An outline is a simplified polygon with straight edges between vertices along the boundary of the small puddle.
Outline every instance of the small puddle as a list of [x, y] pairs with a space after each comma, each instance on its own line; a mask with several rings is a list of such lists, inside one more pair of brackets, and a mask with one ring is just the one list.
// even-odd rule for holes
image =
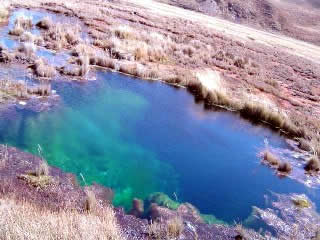
[[[19, 47], [21, 43], [18, 37], [12, 36], [9, 35], [9, 31], [14, 28], [15, 22], [18, 18], [22, 16], [32, 19], [32, 23], [35, 24], [41, 20], [45, 17], [50, 17], [55, 24], [59, 23], [68, 24], [79, 24], [82, 30], [81, 33], [81, 37], [84, 41], [88, 41], [91, 39], [87, 33], [85, 25], [78, 20], [74, 18], [67, 17], [63, 15], [58, 15], [43, 11], [37, 11], [22, 9], [17, 10], [13, 11], [9, 19], [8, 25], [0, 29], [0, 45], [4, 47], [9, 50], [13, 51]], [[48, 50], [43, 47], [37, 47], [36, 55], [43, 58], [51, 65], [56, 67], [60, 67], [66, 65], [69, 58], [70, 54], [63, 52], [56, 52]], [[31, 30], [29, 30], [33, 35], [37, 36], [41, 35], [41, 31], [35, 26], [33, 26]]]

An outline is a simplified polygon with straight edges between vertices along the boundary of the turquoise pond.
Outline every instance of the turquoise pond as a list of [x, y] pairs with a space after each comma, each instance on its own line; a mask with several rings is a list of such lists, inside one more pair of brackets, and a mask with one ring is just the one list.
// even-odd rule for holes
[[276, 149], [289, 148], [285, 140], [275, 133], [261, 126], [255, 126], [231, 113], [222, 111], [205, 111], [201, 105], [194, 102], [193, 96], [183, 89], [174, 88], [162, 83], [139, 80], [115, 73], [97, 72], [97, 80], [84, 83], [69, 82], [54, 82], [53, 87], [61, 97], [61, 104], [48, 112], [36, 113], [17, 109], [9, 115], [5, 115], [0, 118], [0, 142], [15, 146], [30, 152], [37, 153], [37, 145], [40, 144], [49, 163], [66, 171], [72, 172], [79, 176], [81, 172], [88, 183], [96, 182], [115, 189], [115, 204], [129, 208], [134, 197], [145, 199], [152, 192], [162, 192], [179, 201], [193, 203], [203, 214], [214, 214], [217, 218], [230, 223], [247, 219], [252, 210], [252, 206], [265, 207], [265, 195], [271, 192], [284, 193], [305, 193], [315, 202], [319, 203], [319, 191], [306, 186], [288, 178], [279, 178], [268, 168], [260, 164], [258, 154], [264, 146], [264, 140], [268, 139], [270, 146]]

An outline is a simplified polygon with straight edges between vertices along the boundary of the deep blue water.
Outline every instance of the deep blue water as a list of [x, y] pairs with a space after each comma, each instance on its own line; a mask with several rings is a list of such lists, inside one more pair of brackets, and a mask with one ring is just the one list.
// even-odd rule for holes
[[109, 72], [98, 72], [96, 81], [80, 83], [55, 82], [53, 87], [61, 97], [61, 105], [48, 112], [36, 113], [18, 110], [11, 118], [7, 116], [0, 119], [0, 143], [6, 143], [36, 154], [37, 144], [40, 144], [49, 163], [78, 175], [82, 173], [88, 183], [95, 182], [114, 188], [116, 194], [114, 203], [130, 208], [131, 200], [135, 197], [145, 199], [150, 193], [160, 191], [181, 202], [191, 202], [204, 214], [213, 214], [218, 218], [231, 223], [235, 221], [243, 221], [251, 214], [252, 206], [265, 207], [265, 195], [271, 191], [279, 193], [305, 193], [315, 202], [319, 202], [319, 191], [305, 187], [304, 185], [288, 178], [280, 179], [268, 168], [262, 165], [257, 155], [264, 146], [264, 140], [268, 139], [270, 146], [274, 148], [287, 148], [288, 146], [282, 137], [263, 127], [253, 125], [230, 112], [218, 111], [205, 111], [202, 106], [195, 103], [192, 96], [183, 89], [177, 89], [161, 83], [144, 81]]

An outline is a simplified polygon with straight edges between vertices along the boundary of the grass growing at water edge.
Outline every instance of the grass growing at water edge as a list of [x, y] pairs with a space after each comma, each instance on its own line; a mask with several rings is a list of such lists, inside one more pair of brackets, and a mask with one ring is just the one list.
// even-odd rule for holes
[[60, 211], [54, 212], [44, 209], [40, 209], [36, 206], [27, 202], [17, 202], [16, 200], [8, 198], [1, 198], [1, 206], [5, 206], [8, 211], [0, 211], [0, 239], [22, 239], [20, 238], [49, 240], [56, 239], [71, 239], [75, 240], [92, 239], [125, 240], [125, 238], [121, 232], [116, 220], [114, 210], [110, 207], [105, 207], [100, 210], [99, 214], [95, 214], [87, 213], [85, 214], [74, 211], [62, 209]]

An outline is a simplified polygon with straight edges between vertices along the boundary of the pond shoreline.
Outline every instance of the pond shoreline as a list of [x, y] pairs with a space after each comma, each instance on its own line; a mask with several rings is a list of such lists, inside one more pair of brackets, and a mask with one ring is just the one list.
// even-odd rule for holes
[[[46, 209], [58, 213], [63, 210], [69, 210], [73, 209], [82, 214], [86, 214], [87, 191], [92, 191], [96, 199], [96, 204], [102, 209], [109, 206], [112, 200], [113, 194], [112, 189], [95, 184], [89, 186], [81, 187], [77, 182], [76, 178], [73, 174], [64, 172], [57, 168], [48, 166], [48, 170], [47, 175], [41, 175], [37, 176], [35, 173], [41, 164], [46, 164], [44, 159], [29, 153], [23, 152], [13, 147], [8, 147], [4, 145], [0, 145], [0, 152], [2, 157], [0, 171], [0, 199], [8, 197], [18, 202], [27, 202], [35, 205], [42, 209]], [[154, 221], [159, 220], [164, 224], [169, 219], [175, 216], [181, 217], [188, 227], [181, 233], [186, 239], [193, 239], [196, 233], [200, 240], [212, 240], [213, 235], [217, 239], [232, 239], [239, 234], [235, 228], [222, 225], [209, 225], [203, 222], [190, 205], [182, 205], [176, 210], [171, 210], [153, 203], [151, 214], [148, 218]], [[122, 208], [114, 208], [117, 220], [120, 227], [125, 234], [130, 240], [135, 239], [149, 239], [149, 228], [150, 222], [132, 215], [127, 215]], [[252, 236], [259, 236], [252, 231], [247, 231]], [[44, 180], [44, 176], [49, 177]], [[189, 229], [196, 230], [193, 232]]]
[[[253, 66], [252, 61], [258, 59], [247, 59], [238, 51], [252, 51], [256, 54], [261, 54], [256, 50], [261, 47], [269, 60], [274, 57], [275, 52], [266, 47], [262, 47], [253, 43], [248, 45], [232, 40], [220, 35], [215, 37], [225, 43], [241, 57], [230, 56], [228, 52], [218, 52], [213, 57], [214, 67], [207, 63], [204, 68], [199, 66], [205, 63], [196, 63], [192, 60], [196, 54], [191, 48], [189, 42], [190, 34], [184, 40], [188, 39], [181, 50], [184, 55], [180, 63], [177, 56], [169, 56], [173, 59], [141, 60], [125, 60], [126, 56], [120, 56], [114, 57], [112, 51], [117, 49], [111, 49], [111, 55], [106, 58], [102, 58], [95, 56], [82, 56], [76, 51], [77, 56], [72, 59], [72, 65], [77, 70], [60, 67], [54, 67], [59, 77], [69, 75], [80, 81], [87, 76], [90, 67], [106, 69], [129, 76], [149, 80], [163, 82], [178, 88], [186, 88], [195, 98], [195, 102], [201, 102], [206, 109], [212, 109], [217, 107], [233, 111], [242, 117], [256, 123], [261, 123], [266, 126], [296, 140], [303, 138], [307, 141], [307, 145], [318, 146], [319, 137], [316, 133], [309, 135], [317, 124], [305, 110], [304, 106], [310, 107], [317, 111], [317, 107], [312, 102], [317, 96], [303, 95], [303, 101], [295, 95], [294, 99], [290, 101], [291, 93], [287, 84], [287, 73], [280, 73], [276, 70], [270, 74], [274, 78], [271, 82], [264, 80], [263, 86], [258, 86], [255, 77], [260, 79], [260, 67], [264, 69], [264, 65]], [[46, 174], [38, 173], [40, 166], [46, 163], [44, 159], [22, 152], [15, 148], [0, 146], [2, 150], [7, 149], [5, 155], [13, 161], [8, 164], [4, 163], [0, 169], [1, 195], [13, 194], [18, 201], [27, 201], [32, 202], [40, 208], [47, 208], [54, 211], [61, 209], [76, 209], [81, 213], [85, 213], [87, 204], [88, 192], [93, 192], [100, 208], [104, 208], [110, 204], [113, 194], [109, 188], [94, 185], [84, 188], [79, 186], [74, 175], [63, 172], [57, 168], [49, 167]], [[209, 225], [204, 222], [199, 213], [191, 205], [184, 204], [177, 211], [156, 205], [149, 209], [142, 219], [126, 214], [122, 208], [114, 208], [120, 226], [129, 239], [150, 239], [150, 219], [158, 219], [165, 227], [169, 220], [178, 215], [183, 220], [184, 230], [180, 233], [187, 239], [198, 238], [202, 240], [211, 239], [243, 239], [244, 235], [249, 238], [260, 239], [260, 235], [252, 231], [240, 230], [236, 226]], [[89, 46], [107, 52], [110, 46], [105, 46], [101, 36], [96, 32], [108, 33], [108, 29], [100, 29], [104, 20], [98, 18], [93, 20], [71, 8], [59, 3], [52, 4], [39, 1], [32, 3], [21, 4], [13, 1], [12, 6], [20, 8], [42, 9], [64, 15], [78, 18], [91, 29], [90, 36], [94, 38], [94, 44]], [[11, 108], [24, 109], [36, 112], [49, 111], [60, 104], [60, 96], [55, 95], [40, 97], [33, 97], [29, 100], [16, 98], [13, 104], [9, 104], [0, 109], [5, 111]], [[305, 59], [301, 64], [305, 62], [315, 69], [312, 73], [300, 69], [299, 58], [288, 54], [283, 54], [290, 59], [280, 63], [293, 70], [296, 78], [307, 75], [308, 79], [317, 79], [317, 68]], [[142, 29], [148, 28], [157, 29], [157, 27], [144, 22], [140, 18], [147, 19], [152, 16], [140, 17], [141, 12], [124, 13], [118, 9], [110, 8], [117, 14], [121, 13], [118, 17], [122, 21], [132, 21], [134, 26], [142, 24]], [[207, 85], [195, 76], [200, 72], [207, 71], [209, 66], [208, 72], [220, 71], [222, 84], [209, 89]], [[136, 34], [111, 28], [118, 41], [126, 39], [136, 41]], [[23, 62], [32, 64], [31, 68], [37, 73], [37, 68], [49, 67], [41, 62], [37, 63], [35, 59]], [[160, 29], [173, 38], [177, 33], [170, 29]], [[295, 118], [295, 112], [302, 113], [303, 117], [308, 116], [301, 122]], [[140, 215], [139, 203], [131, 212]], [[201, 32], [204, 42], [208, 43], [210, 38]], [[254, 105], [261, 96], [266, 103]], [[241, 90], [249, 92], [239, 92], [238, 87], [242, 84], [246, 86]], [[176, 20], [176, 24], [184, 24], [184, 21]], [[66, 48], [70, 50], [74, 46], [70, 43]], [[100, 10], [102, 16], [106, 15], [105, 10]], [[217, 82], [215, 78], [207, 78], [213, 82]], [[11, 62], [6, 65], [15, 63], [16, 57]], [[277, 111], [269, 110], [276, 106]], [[154, 71], [163, 76], [154, 75]], [[48, 41], [50, 48], [53, 42]], [[303, 166], [299, 163], [299, 167], [303, 170]], [[294, 143], [295, 148], [300, 145]], [[290, 110], [293, 105], [295, 110]], [[141, 68], [147, 72], [141, 72]]]

